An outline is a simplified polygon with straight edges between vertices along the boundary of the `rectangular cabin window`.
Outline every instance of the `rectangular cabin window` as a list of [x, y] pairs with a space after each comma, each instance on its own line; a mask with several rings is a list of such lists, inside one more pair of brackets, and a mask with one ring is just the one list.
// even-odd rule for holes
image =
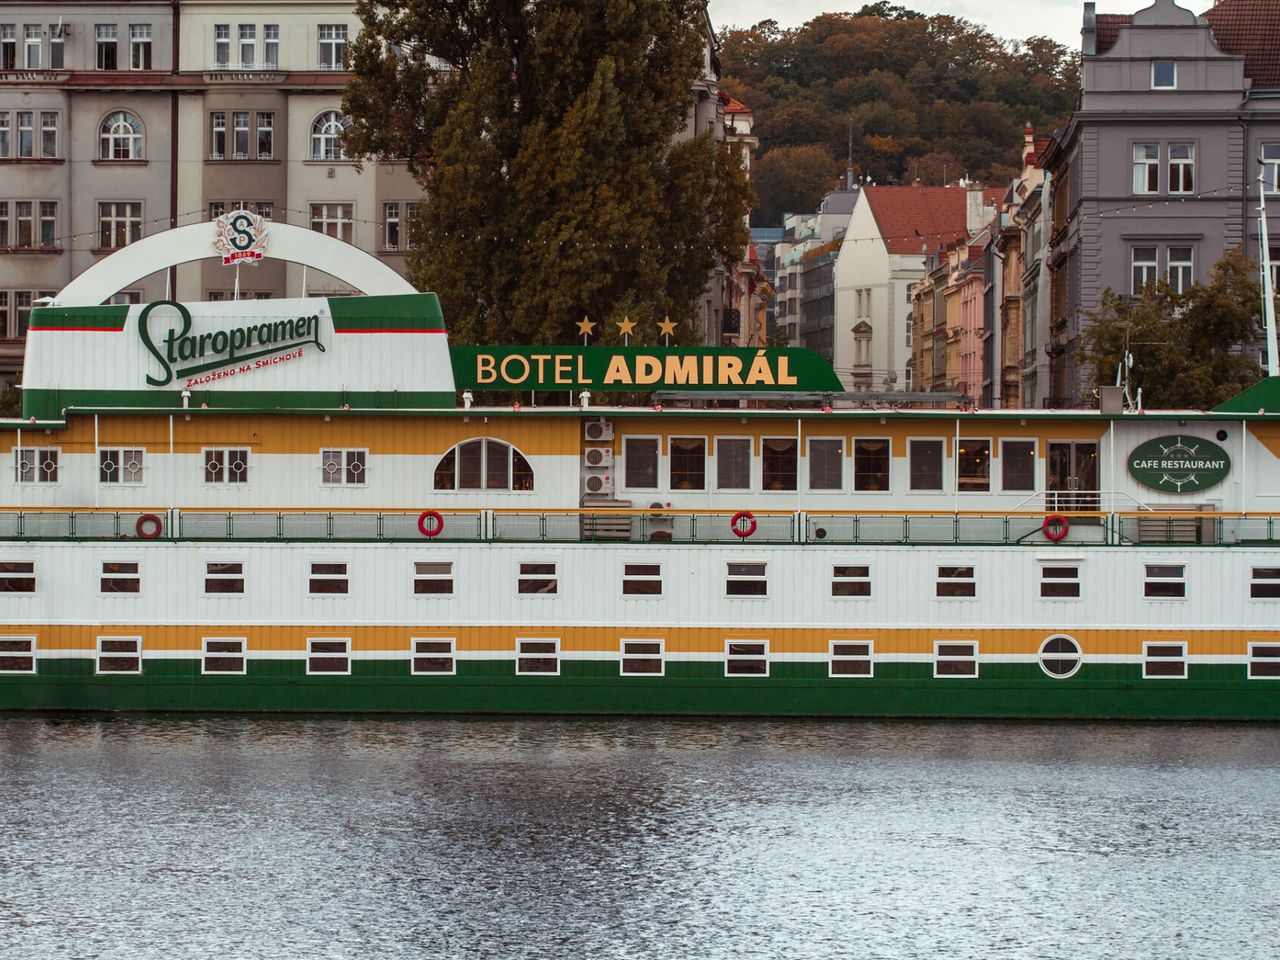
[[1013, 440], [1004, 440], [1001, 444], [1001, 460], [1002, 490], [1010, 492], [1035, 491], [1035, 460], [1036, 446], [1035, 441]]
[[948, 641], [935, 642], [934, 671], [934, 678], [976, 678], [979, 674], [976, 643]]
[[653, 640], [632, 640], [622, 639], [620, 643], [620, 676], [664, 676], [664, 641], [659, 639]]
[[143, 468], [144, 450], [136, 448], [99, 449], [99, 483], [140, 484], [143, 480]]
[[1185, 566], [1181, 564], [1145, 564], [1144, 597], [1156, 599], [1171, 599], [1186, 598]]
[[322, 483], [326, 484], [349, 485], [356, 484], [363, 485], [366, 481], [366, 450], [356, 450], [326, 449], [321, 451]]
[[242, 675], [246, 674], [245, 638], [205, 637], [202, 641], [202, 674]]
[[853, 439], [854, 490], [860, 492], [886, 492], [890, 490], [890, 443], [888, 439], [868, 438]]
[[1081, 593], [1079, 566], [1063, 564], [1046, 564], [1041, 566], [1040, 598], [1058, 599], [1079, 598]]
[[873, 645], [872, 641], [856, 640], [840, 640], [830, 642], [829, 677], [850, 677], [869, 678], [873, 676]]
[[650, 597], [661, 596], [663, 591], [662, 568], [660, 563], [624, 563], [622, 590], [623, 596]]
[[768, 641], [730, 640], [726, 642], [725, 676], [752, 676], [767, 677], [769, 673], [768, 650]]
[[213, 595], [243, 595], [245, 591], [244, 562], [211, 561], [206, 563], [205, 593]]
[[659, 455], [657, 438], [638, 438], [630, 437], [623, 440], [624, 468], [624, 482], [627, 487], [635, 489], [656, 489], [658, 485], [658, 465]]
[[142, 673], [141, 654], [141, 637], [113, 637], [105, 636], [97, 638], [95, 669], [96, 674], [138, 674]]
[[311, 675], [331, 674], [336, 675], [351, 675], [351, 642], [349, 638], [307, 638], [307, 659], [306, 674]]
[[35, 568], [34, 561], [0, 561], [0, 593], [13, 594], [34, 593], [36, 589]]
[[411, 662], [411, 675], [419, 676], [432, 675], [456, 675], [456, 640], [452, 638], [411, 638], [412, 657]]
[[910, 489], [914, 491], [939, 491], [943, 489], [943, 440], [910, 440], [908, 447], [909, 453]]
[[32, 636], [0, 636], [0, 674], [36, 674], [36, 638]]
[[669, 441], [669, 489], [674, 490], [704, 490], [706, 486], [706, 440], [702, 438], [688, 438], [672, 437]]
[[1280, 567], [1253, 567], [1250, 588], [1250, 597], [1254, 599], [1280, 599]]
[[527, 595], [553, 595], [558, 593], [557, 565], [553, 562], [521, 562], [519, 565], [518, 594]]
[[1187, 675], [1186, 644], [1181, 642], [1145, 642], [1143, 646], [1143, 677], [1153, 679], [1185, 679]]
[[204, 451], [204, 479], [206, 483], [247, 483], [248, 450], [240, 447], [230, 449], [209, 449]]
[[751, 486], [752, 439], [748, 438], [717, 438], [715, 452], [717, 475], [717, 490], [748, 490]]
[[841, 439], [815, 438], [809, 440], [809, 489], [814, 490], [841, 490], [843, 486], [844, 441]]
[[958, 489], [962, 492], [987, 492], [990, 488], [991, 443], [987, 439], [961, 438], [958, 453], [957, 465], [958, 473]]
[[871, 583], [869, 565], [851, 565], [835, 564], [833, 568], [831, 591], [832, 597], [844, 597], [865, 598], [871, 596]]
[[762, 486], [765, 491], [793, 491], [797, 489], [797, 442], [795, 438], [764, 438], [762, 442]]
[[725, 594], [730, 597], [766, 597], [768, 592], [767, 571], [767, 562], [739, 562], [729, 561], [726, 566], [726, 579]]
[[58, 483], [60, 450], [55, 448], [14, 447], [15, 465], [15, 483]]
[[101, 566], [100, 591], [105, 594], [140, 594], [140, 566], [138, 562], [103, 562]]
[[536, 639], [517, 639], [517, 652], [516, 675], [541, 675], [558, 676], [560, 672], [559, 639], [538, 638]]
[[936, 596], [940, 598], [970, 598], [976, 596], [976, 585], [975, 566], [937, 566]]
[[348, 564], [344, 562], [311, 562], [310, 567], [310, 575], [308, 585], [308, 593], [318, 596], [329, 595], [347, 595], [349, 591], [349, 583]]
[[454, 592], [453, 561], [419, 561], [414, 563], [413, 593], [417, 595], [452, 596]]
[[1248, 679], [1280, 679], [1280, 644], [1250, 643], [1249, 648]]

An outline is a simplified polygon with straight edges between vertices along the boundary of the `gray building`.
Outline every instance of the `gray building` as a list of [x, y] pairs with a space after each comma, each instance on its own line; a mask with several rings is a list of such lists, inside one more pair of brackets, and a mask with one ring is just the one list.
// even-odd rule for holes
[[[1047, 352], [1049, 384], [1031, 382], [1030, 405], [1090, 405], [1091, 372], [1082, 360], [1082, 332], [1107, 289], [1131, 296], [1155, 278], [1168, 279], [1176, 289], [1204, 281], [1227, 249], [1242, 245], [1251, 256], [1257, 253], [1258, 174], [1265, 172], [1269, 197], [1280, 185], [1280, 49], [1265, 38], [1280, 35], [1280, 4], [1273, 0], [1223, 0], [1200, 17], [1168, 0], [1160, 0], [1132, 15], [1095, 14], [1094, 3], [1084, 4], [1081, 106], [1045, 151], [1046, 181], [1041, 199], [1053, 213], [1046, 254], [1050, 275], [1049, 306], [1048, 343], [1026, 342]], [[1276, 196], [1268, 226], [1273, 237], [1280, 236], [1280, 196]], [[1024, 377], [1039, 365], [1024, 364]]]

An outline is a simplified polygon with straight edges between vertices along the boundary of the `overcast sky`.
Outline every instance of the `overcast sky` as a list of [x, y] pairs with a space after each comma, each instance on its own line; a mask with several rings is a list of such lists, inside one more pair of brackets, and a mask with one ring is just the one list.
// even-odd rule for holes
[[[982, 24], [997, 36], [1007, 39], [1024, 39], [1031, 36], [1046, 35], [1073, 49], [1079, 49], [1084, 0], [940, 0], [895, 0], [901, 5], [926, 14], [947, 13]], [[783, 27], [796, 27], [821, 13], [858, 10], [863, 6], [862, 0], [784, 0], [708, 0], [713, 26], [718, 30], [725, 26], [750, 26], [765, 19], [774, 19]], [[1116, 1], [1099, 0], [1099, 12], [1128, 13], [1147, 5], [1144, 0]]]

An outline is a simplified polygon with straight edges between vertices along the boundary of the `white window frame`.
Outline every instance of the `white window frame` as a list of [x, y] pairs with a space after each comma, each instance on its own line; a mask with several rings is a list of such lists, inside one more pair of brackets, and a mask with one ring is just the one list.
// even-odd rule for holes
[[[61, 141], [60, 130], [61, 113], [57, 111], [44, 110], [40, 112], [40, 137], [41, 145], [40, 152], [42, 157], [46, 159], [54, 159], [58, 158]], [[47, 150], [48, 136], [51, 132], [53, 144], [52, 151]], [[52, 124], [48, 121], [52, 118]]]
[[[755, 679], [769, 678], [771, 669], [771, 661], [769, 653], [770, 641], [756, 638], [748, 639], [725, 639], [724, 644], [724, 677], [736, 679], [740, 678]], [[763, 658], [764, 666], [764, 673], [736, 673], [730, 672], [730, 663], [759, 660]], [[734, 644], [756, 644], [761, 646], [761, 653], [742, 654], [730, 652]]]
[[[956, 560], [945, 563], [935, 563], [935, 600], [952, 601], [972, 601], [978, 599], [977, 582], [977, 563], [967, 560]], [[938, 593], [938, 588], [943, 584], [973, 584], [973, 594], [947, 595]], [[943, 568], [953, 568], [962, 570], [967, 568], [973, 572], [967, 577], [942, 577]]]
[[[143, 638], [139, 635], [101, 635], [96, 638], [94, 666], [94, 676], [107, 676], [116, 675], [133, 676], [140, 675], [143, 671]], [[102, 646], [104, 641], [134, 641], [136, 645], [136, 654], [129, 654], [121, 652], [107, 652], [108, 657], [126, 656], [137, 655], [137, 669], [129, 671], [123, 670], [113, 670], [105, 671], [101, 670], [101, 662], [103, 658]]]
[[[99, 143], [97, 159], [108, 161], [141, 161], [145, 159], [145, 126], [139, 117], [130, 110], [112, 110], [99, 124]], [[123, 152], [125, 156], [117, 156], [117, 152]]]
[[[623, 557], [619, 568], [619, 584], [620, 596], [627, 601], [639, 600], [644, 601], [662, 600], [666, 597], [665, 590], [664, 563], [660, 560], [645, 558]], [[625, 586], [629, 583], [657, 583], [659, 588], [657, 593], [628, 593]], [[657, 574], [627, 574], [628, 566], [657, 566]]]
[[[620, 482], [619, 488], [623, 490], [636, 491], [655, 491], [660, 490], [663, 473], [664, 459], [662, 451], [662, 439], [660, 435], [641, 434], [621, 436], [618, 446], [620, 457], [619, 469], [617, 475]], [[630, 484], [628, 476], [630, 456], [628, 452], [628, 445], [634, 441], [651, 441], [655, 448], [654, 475], [654, 486], [635, 486]]]
[[98, 205], [97, 234], [96, 239], [101, 250], [117, 250], [143, 239], [144, 214], [142, 201], [125, 201], [100, 201]]
[[[848, 450], [851, 476], [849, 491], [858, 496], [888, 496], [892, 494], [893, 482], [893, 441], [891, 436], [855, 435], [850, 438]], [[857, 445], [859, 441], [883, 442], [887, 445], [888, 455], [888, 472], [886, 476], [886, 484], [883, 490], [862, 490], [857, 488], [859, 477], [857, 454]]]
[[[98, 483], [116, 486], [127, 486], [136, 487], [145, 485], [146, 452], [144, 447], [98, 447], [97, 452], [97, 465]], [[126, 480], [122, 462], [128, 454], [137, 454], [137, 479]], [[103, 467], [103, 454], [115, 454], [114, 462], [115, 466], [114, 473], [117, 479], [103, 479], [102, 475]]]
[[[769, 598], [769, 563], [765, 560], [752, 558], [725, 559], [724, 588], [724, 598], [731, 600], [764, 600]], [[759, 594], [750, 593], [738, 594], [729, 592], [729, 583], [755, 583], [762, 582], [765, 588], [764, 592]], [[744, 565], [749, 564], [764, 567], [763, 574], [733, 574], [730, 569], [732, 565]]]
[[153, 70], [152, 24], [129, 24], [130, 60], [130, 70]]
[[[61, 447], [14, 446], [14, 484], [46, 486], [55, 486], [61, 483], [62, 468]], [[54, 452], [54, 479], [39, 479], [44, 470], [43, 465], [48, 459], [47, 453]], [[31, 479], [23, 479], [27, 451], [34, 453], [31, 463]]]
[[[206, 567], [202, 577], [204, 597], [216, 599], [237, 599], [244, 598], [248, 593], [248, 579], [245, 571], [247, 564], [241, 557], [203, 558], [200, 562]], [[210, 580], [221, 582], [239, 580], [243, 582], [241, 591], [210, 592], [207, 585]], [[240, 574], [218, 573], [211, 573], [208, 568], [212, 564], [240, 564]]]
[[[335, 637], [313, 636], [306, 639], [305, 675], [312, 676], [350, 676], [352, 671], [352, 641], [350, 637]], [[322, 670], [314, 671], [310, 668], [313, 657], [319, 658], [344, 656], [347, 662], [347, 667], [345, 671]], [[314, 643], [343, 643], [345, 647], [345, 653], [313, 651]]]
[[[143, 562], [140, 557], [126, 555], [107, 559], [99, 559], [97, 565], [99, 572], [97, 576], [99, 596], [110, 599], [139, 599], [143, 594], [144, 571]], [[108, 579], [138, 579], [138, 588], [137, 592], [117, 591], [108, 591], [104, 589], [102, 581]], [[109, 573], [104, 569], [107, 563], [120, 564], [134, 564], [138, 567], [134, 573], [120, 572]]]
[[[759, 456], [754, 459], [759, 459], [759, 470], [760, 490], [762, 494], [778, 496], [793, 496], [802, 489], [801, 483], [803, 466], [802, 461], [803, 447], [795, 433], [788, 435], [763, 435], [759, 437]], [[766, 444], [770, 441], [783, 441], [795, 444], [795, 482], [791, 488], [772, 489], [767, 486], [765, 475], [765, 454]]]
[[[252, 112], [247, 110], [236, 110], [231, 112], [232, 121], [231, 126], [231, 160], [244, 161], [250, 159], [250, 149], [252, 141], [252, 125], [251, 118]], [[243, 150], [237, 149], [243, 145]]]
[[[1130, 247], [1130, 295], [1139, 297], [1145, 287], [1159, 280], [1159, 247], [1149, 244], [1135, 244]], [[1153, 259], [1138, 259], [1138, 250], [1153, 250]], [[1138, 282], [1137, 272], [1140, 267], [1143, 272], [1144, 277], [1142, 284]]]
[[[906, 438], [907, 451], [906, 464], [906, 488], [909, 495], [935, 496], [940, 493], [947, 492], [946, 480], [948, 476], [947, 463], [947, 438], [934, 436], [914, 436]], [[912, 477], [913, 447], [916, 442], [935, 442], [941, 445], [941, 459], [939, 467], [939, 486], [931, 488], [917, 488], [913, 486]]]
[[960, 494], [974, 494], [989, 495], [993, 490], [993, 479], [992, 475], [995, 459], [994, 454], [996, 447], [995, 437], [989, 436], [960, 436], [960, 447], [968, 443], [987, 443], [986, 484], [981, 488], [960, 488], [961, 451], [957, 446], [953, 459], [954, 481]]
[[[1163, 59], [1165, 60], [1153, 59], [1151, 63], [1150, 76], [1150, 88], [1153, 90], [1177, 90], [1177, 84], [1178, 64], [1176, 60]], [[1173, 70], [1173, 79], [1171, 84], [1157, 84], [1156, 71], [1159, 64], [1169, 64]]]
[[[439, 637], [413, 636], [409, 640], [410, 659], [409, 663], [411, 676], [456, 676], [457, 668], [457, 642], [455, 637]], [[417, 670], [416, 663], [419, 657], [426, 658], [448, 659], [451, 667], [447, 670]], [[433, 651], [419, 652], [416, 646], [420, 643], [448, 644], [448, 653]]]
[[24, 45], [23, 70], [41, 70], [42, 34], [42, 27], [38, 24], [23, 24]]
[[[857, 601], [868, 601], [872, 599], [872, 566], [869, 561], [859, 560], [850, 561], [833, 561], [831, 565], [832, 570], [831, 579], [831, 599], [842, 602]], [[837, 584], [859, 584], [864, 582], [867, 586], [867, 592], [863, 594], [836, 594], [835, 589]], [[838, 575], [837, 571], [842, 568], [865, 568], [866, 576]]]
[[347, 24], [319, 24], [317, 30], [317, 71], [341, 71], [345, 69], [344, 64], [345, 54], [349, 41], [349, 32]]
[[[1083, 649], [1077, 639], [1065, 633], [1053, 633], [1044, 639], [1039, 646], [1037, 656], [1037, 662], [1045, 676], [1056, 680], [1069, 678], [1078, 673], [1084, 663]], [[1045, 665], [1046, 659], [1069, 659], [1074, 656], [1076, 664], [1069, 672], [1061, 674], [1052, 673]], [[1076, 654], [1054, 654], [1045, 652], [1049, 643], [1058, 639], [1066, 639], [1076, 646]]]
[[[954, 680], [977, 679], [980, 674], [979, 644], [975, 641], [965, 640], [934, 640], [933, 677], [937, 679]], [[973, 666], [973, 673], [967, 674], [939, 673], [939, 666], [945, 662], [971, 662]], [[973, 649], [969, 655], [941, 654], [941, 647], [953, 645], [969, 646]]]
[[[875, 652], [873, 639], [858, 637], [829, 640], [828, 659], [828, 677], [832, 679], [851, 679], [855, 680], [870, 679], [874, 676]], [[839, 673], [834, 670], [837, 663], [856, 663], [867, 663], [867, 673]], [[866, 654], [855, 654], [837, 653], [837, 648], [849, 644], [864, 645], [867, 649]]]
[[1260, 145], [1259, 152], [1262, 165], [1263, 181], [1263, 188], [1268, 194], [1280, 193], [1280, 142], [1275, 143], [1265, 143]]
[[[644, 678], [664, 677], [666, 661], [665, 640], [657, 638], [620, 638], [619, 643], [619, 677]], [[628, 672], [626, 668], [628, 660], [658, 660], [659, 668], [657, 672]], [[658, 650], [656, 654], [650, 653], [628, 653], [628, 645], [634, 643], [657, 644]]]
[[[1142, 142], [1135, 141], [1131, 145], [1131, 191], [1134, 196], [1150, 196], [1160, 193], [1160, 159], [1162, 151], [1160, 143]], [[1155, 146], [1155, 157], [1139, 156], [1139, 148]], [[1151, 186], [1151, 169], [1155, 170], [1155, 187]]]
[[[254, 116], [255, 132], [254, 145], [256, 160], [274, 160], [275, 123], [274, 125], [275, 111], [255, 111]], [[263, 134], [267, 135], [268, 149], [263, 151]]]
[[308, 157], [310, 161], [325, 163], [347, 162], [348, 158], [341, 141], [342, 133], [348, 128], [350, 121], [338, 110], [328, 110], [322, 112], [313, 119], [311, 126]]
[[[320, 484], [323, 489], [354, 487], [367, 490], [369, 485], [367, 480], [369, 455], [368, 448], [321, 448], [320, 453], [321, 462], [320, 466], [321, 472]], [[325, 457], [329, 454], [339, 454], [339, 469], [336, 474], [327, 474], [327, 466], [330, 461]], [[357, 459], [360, 469], [357, 474], [361, 478], [353, 481], [347, 477], [351, 469], [353, 456]], [[328, 481], [324, 478], [328, 475], [335, 475], [340, 478], [336, 481]]]
[[[732, 435], [722, 436], [716, 435], [714, 439], [714, 453], [712, 458], [715, 462], [715, 485], [712, 489], [716, 491], [736, 492], [753, 490], [758, 482], [757, 475], [755, 450], [755, 438], [748, 436]], [[720, 444], [725, 441], [746, 441], [748, 453], [747, 462], [747, 485], [743, 487], [720, 486], [719, 466]]]
[[[201, 647], [201, 674], [213, 676], [242, 676], [247, 674], [247, 638], [243, 636], [203, 636]], [[211, 671], [206, 668], [206, 663], [210, 655], [208, 647], [210, 642], [219, 643], [236, 642], [240, 644], [239, 654], [225, 651], [213, 652], [213, 657], [232, 657], [239, 656], [242, 662], [241, 670], [215, 670]]]
[[230, 47], [231, 43], [230, 32], [230, 24], [214, 24], [214, 43], [215, 47], [214, 58], [214, 68], [224, 70], [230, 68]]
[[[1171, 245], [1166, 248], [1166, 278], [1172, 289], [1179, 293], [1186, 293], [1195, 282], [1195, 249], [1194, 245]], [[1175, 249], [1185, 249], [1189, 251], [1188, 259], [1175, 261], [1172, 254]], [[1175, 268], [1178, 272], [1175, 279]]]
[[[351, 570], [352, 564], [350, 560], [327, 557], [313, 557], [307, 559], [306, 594], [309, 598], [324, 599], [347, 598], [352, 596]], [[312, 592], [312, 581], [317, 579], [338, 580], [345, 582], [347, 588], [346, 592]], [[345, 568], [343, 573], [316, 573], [313, 568], [319, 564], [341, 565]]]
[[[811, 436], [807, 438], [805, 462], [805, 475], [806, 489], [818, 493], [835, 494], [845, 492], [848, 488], [846, 473], [851, 473], [851, 466], [846, 470], [846, 461], [851, 462], [849, 442], [842, 436]], [[839, 444], [838, 465], [839, 474], [836, 487], [816, 487], [812, 486], [813, 476], [813, 447], [815, 443], [832, 443]]]
[[398, 252], [406, 249], [403, 240], [402, 222], [400, 217], [401, 205], [398, 201], [383, 202], [382, 249], [388, 252]]
[[[251, 448], [246, 447], [201, 448], [200, 462], [203, 484], [210, 485], [243, 488], [249, 485], [252, 462]], [[231, 474], [229, 454], [234, 451], [244, 451], [244, 479], [235, 481], [227, 479]], [[208, 474], [208, 457], [209, 453], [216, 453], [221, 455], [220, 473], [223, 475], [223, 479], [210, 480]]]
[[[1167, 168], [1166, 181], [1169, 195], [1194, 195], [1196, 182], [1196, 143], [1185, 142], [1171, 142], [1165, 147]], [[1174, 151], [1184, 148], [1190, 153], [1188, 157], [1174, 157]]]
[[[515, 597], [520, 598], [555, 598], [560, 596], [559, 586], [561, 577], [559, 561], [553, 558], [523, 558], [514, 561], [515, 568], [516, 586]], [[522, 592], [520, 587], [522, 580], [551, 580], [554, 588], [551, 592]], [[552, 571], [548, 574], [540, 573], [524, 573], [521, 568], [526, 565], [548, 565], [552, 567]]]
[[[703, 493], [709, 490], [711, 456], [709, 452], [711, 440], [705, 435], [683, 434], [672, 434], [666, 437], [667, 454], [664, 459], [661, 454], [662, 444], [659, 445], [659, 461], [665, 460], [667, 483], [667, 489], [679, 493]], [[674, 457], [672, 453], [672, 443], [677, 440], [694, 441], [701, 441], [703, 449], [702, 457], [703, 469], [703, 479], [701, 487], [677, 488], [674, 479], [671, 474], [673, 467]], [[658, 479], [661, 484], [661, 471]]]
[[[515, 641], [515, 656], [514, 667], [516, 676], [529, 676], [540, 677], [560, 676], [562, 663], [560, 638], [540, 637], [517, 637]], [[526, 671], [520, 669], [521, 659], [547, 659], [554, 658], [556, 666], [555, 671]], [[522, 649], [523, 643], [550, 643], [554, 645], [554, 650], [550, 653], [531, 652], [526, 654]]]
[[[457, 567], [456, 561], [453, 557], [441, 558], [434, 557], [429, 559], [415, 559], [411, 561], [413, 568], [411, 583], [411, 596], [418, 599], [448, 599], [456, 596], [456, 579]], [[448, 582], [450, 589], [446, 592], [425, 592], [419, 593], [416, 589], [417, 582]], [[446, 564], [449, 569], [447, 574], [433, 573], [419, 573], [417, 567], [418, 563], [425, 564]]]
[[262, 68], [269, 70], [278, 70], [279, 64], [280, 24], [263, 24], [263, 53]]
[[0, 642], [26, 642], [29, 647], [29, 654], [18, 651], [0, 651], [0, 658], [31, 656], [31, 670], [22, 670], [0, 669], [0, 675], [36, 675], [39, 657], [37, 647], [37, 637], [33, 635], [0, 635]]
[[[238, 67], [242, 70], [251, 70], [256, 67], [257, 33], [256, 24], [237, 24], [237, 45]], [[248, 59], [244, 56], [248, 52]]]
[[[1253, 600], [1270, 601], [1280, 600], [1280, 557], [1273, 566], [1258, 566], [1250, 565], [1250, 580], [1249, 599]], [[1272, 587], [1276, 592], [1275, 596], [1258, 595], [1254, 590], [1259, 587]], [[1277, 576], [1258, 576], [1259, 570], [1276, 570]]]
[[[1252, 680], [1280, 680], [1280, 642], [1248, 642], [1248, 660], [1246, 674], [1246, 678]], [[1273, 675], [1255, 675], [1253, 671], [1254, 666], [1259, 663], [1272, 664], [1277, 665], [1277, 673]], [[1278, 651], [1277, 656], [1260, 657], [1256, 652], [1256, 648], [1266, 648]]]
[[6, 557], [0, 556], [0, 564], [30, 565], [30, 572], [23, 570], [7, 571], [0, 568], [0, 580], [15, 579], [29, 579], [33, 582], [31, 590], [0, 591], [0, 596], [6, 600], [27, 597], [34, 597], [39, 589], [36, 561], [34, 557], [27, 558], [19, 557]]
[[[1040, 485], [1038, 477], [1039, 469], [1039, 442], [1037, 437], [1001, 437], [999, 449], [1001, 463], [1000, 470], [1000, 486], [1001, 492], [1020, 494], [1034, 493], [1039, 489]], [[1004, 466], [1007, 454], [1006, 445], [1012, 443], [1028, 443], [1032, 444], [1032, 468], [1031, 485], [1029, 489], [1006, 488]]]
[[[1158, 561], [1143, 561], [1143, 600], [1149, 602], [1156, 602], [1187, 601], [1187, 586], [1186, 563], [1181, 563]], [[1147, 591], [1148, 586], [1164, 583], [1178, 583], [1182, 585], [1182, 596], [1151, 596]], [[1180, 567], [1182, 571], [1181, 576], [1151, 576], [1148, 571], [1153, 567]]]
[[[1049, 602], [1077, 602], [1083, 599], [1083, 579], [1082, 575], [1083, 561], [1077, 557], [1047, 558], [1037, 558], [1037, 565], [1039, 569], [1037, 600]], [[1047, 584], [1075, 584], [1077, 591], [1076, 596], [1045, 596], [1044, 589]], [[1075, 577], [1045, 577], [1046, 569], [1074, 568], [1076, 572]]]
[[[1187, 642], [1183, 641], [1157, 640], [1159, 641], [1143, 641], [1142, 680], [1187, 680], [1189, 673], [1188, 666]], [[1180, 675], [1148, 674], [1148, 666], [1154, 663], [1176, 663], [1181, 663], [1182, 671]], [[1150, 647], [1175, 646], [1181, 648], [1181, 655], [1177, 657], [1160, 656], [1154, 658], [1149, 652]]]

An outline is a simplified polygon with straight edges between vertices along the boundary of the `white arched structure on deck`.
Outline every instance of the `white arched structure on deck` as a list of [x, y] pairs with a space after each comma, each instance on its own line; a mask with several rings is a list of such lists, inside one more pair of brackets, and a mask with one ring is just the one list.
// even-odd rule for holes
[[[216, 223], [209, 221], [167, 230], [125, 246], [83, 272], [56, 295], [55, 302], [60, 306], [95, 306], [148, 275], [173, 266], [217, 256], [213, 244]], [[270, 221], [264, 259], [275, 259], [299, 264], [328, 274], [367, 295], [411, 294], [417, 292], [411, 284], [385, 263], [357, 247], [311, 229]]]

